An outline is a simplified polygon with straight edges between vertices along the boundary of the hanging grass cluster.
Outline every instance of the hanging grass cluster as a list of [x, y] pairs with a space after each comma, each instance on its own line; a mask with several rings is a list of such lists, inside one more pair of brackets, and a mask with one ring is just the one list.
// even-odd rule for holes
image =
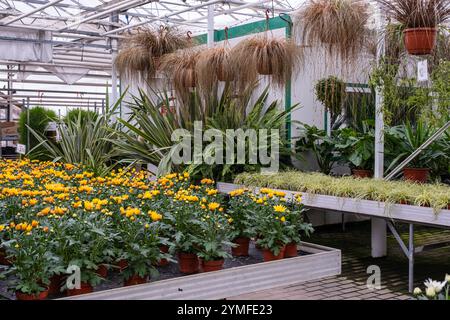
[[302, 52], [300, 48], [296, 46], [294, 42], [289, 39], [282, 39], [270, 37], [266, 34], [263, 36], [257, 36], [242, 41], [232, 49], [232, 54], [234, 62], [236, 80], [240, 89], [245, 88], [247, 84], [254, 83], [257, 79], [258, 74], [263, 75], [271, 76], [271, 82], [276, 85], [282, 87], [291, 75], [294, 68], [298, 66], [302, 59]]
[[369, 18], [369, 12], [367, 2], [359, 0], [309, 0], [305, 7], [298, 12], [297, 17], [300, 23], [296, 24], [304, 29], [301, 32], [303, 39], [306, 44], [314, 46], [323, 44], [329, 53], [335, 55], [345, 61], [349, 61], [360, 53], [361, 48], [363, 48], [366, 35], [366, 24]]
[[183, 100], [188, 99], [190, 90], [197, 86], [197, 79], [195, 69], [196, 64], [198, 60], [200, 51], [195, 49], [186, 49], [182, 50], [178, 50], [172, 53], [162, 56], [160, 60], [160, 70], [163, 72], [173, 85], [175, 91], [179, 98]]
[[121, 48], [114, 63], [121, 75], [128, 79], [143, 79], [147, 80], [153, 77], [158, 69], [160, 59], [163, 55], [171, 53], [179, 49], [187, 48], [192, 46], [192, 42], [187, 36], [176, 29], [161, 26], [155, 30], [153, 29], [141, 29], [135, 34], [131, 36], [122, 43]]

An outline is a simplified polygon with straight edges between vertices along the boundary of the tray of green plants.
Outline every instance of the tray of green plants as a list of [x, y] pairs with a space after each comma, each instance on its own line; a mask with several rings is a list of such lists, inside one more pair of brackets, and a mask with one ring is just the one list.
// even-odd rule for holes
[[308, 173], [297, 171], [287, 171], [272, 175], [266, 175], [251, 173], [244, 173], [237, 176], [234, 181], [237, 184], [248, 186], [265, 187], [316, 194], [377, 201], [396, 204], [406, 204], [427, 207], [431, 207], [437, 211], [444, 209], [450, 209], [450, 187], [443, 184], [422, 184], [404, 181], [388, 181], [364, 178], [365, 179], [350, 177], [334, 177], [318, 173]]

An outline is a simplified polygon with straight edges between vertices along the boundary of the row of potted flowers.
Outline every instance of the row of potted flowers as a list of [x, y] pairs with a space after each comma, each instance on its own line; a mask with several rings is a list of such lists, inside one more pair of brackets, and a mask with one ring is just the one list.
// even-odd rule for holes
[[[289, 255], [289, 248], [285, 254], [285, 246], [300, 242], [299, 234], [303, 231], [307, 233], [311, 231], [310, 225], [303, 223], [301, 199], [288, 203], [283, 194], [267, 189], [256, 195], [244, 190], [231, 192], [229, 201], [214, 188], [214, 181], [208, 179], [192, 182], [188, 173], [170, 174], [151, 182], [145, 172], [119, 170], [104, 177], [95, 177], [92, 173], [70, 164], [22, 160], [0, 163], [0, 200], [2, 216], [0, 223], [0, 262], [11, 264], [1, 275], [10, 281], [11, 288], [19, 299], [32, 299], [45, 298], [47, 294], [65, 290], [70, 295], [89, 292], [105, 279], [108, 266], [118, 269], [125, 285], [141, 284], [158, 275], [156, 265], [165, 265], [177, 256], [180, 271], [187, 274], [198, 272], [200, 265], [204, 271], [222, 269], [223, 259], [229, 257], [228, 248], [236, 255], [248, 255], [248, 238], [256, 238], [256, 244], [264, 250], [265, 261]], [[77, 289], [68, 288], [64, 280], [67, 268], [73, 266], [80, 268], [81, 288]]]

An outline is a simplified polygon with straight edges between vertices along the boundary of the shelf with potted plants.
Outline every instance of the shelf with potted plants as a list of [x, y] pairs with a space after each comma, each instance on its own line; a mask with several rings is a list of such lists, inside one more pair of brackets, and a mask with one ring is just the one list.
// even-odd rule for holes
[[386, 181], [363, 178], [343, 177], [333, 177], [318, 173], [308, 173], [292, 170], [268, 176], [259, 174], [244, 173], [237, 176], [234, 184], [224, 183], [218, 183], [218, 189], [223, 192], [227, 192], [244, 187], [250, 188], [256, 192], [262, 188], [268, 187], [286, 193], [288, 199], [301, 195], [303, 204], [307, 207], [319, 208], [383, 218], [434, 226], [438, 226], [446, 228], [450, 227], [450, 190], [448, 186], [441, 184], [422, 184], [404, 181]]

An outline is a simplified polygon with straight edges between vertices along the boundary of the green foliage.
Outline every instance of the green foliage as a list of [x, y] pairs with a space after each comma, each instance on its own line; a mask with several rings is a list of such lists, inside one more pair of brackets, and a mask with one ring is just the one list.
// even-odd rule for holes
[[131, 163], [136, 162], [151, 163], [158, 167], [158, 173], [163, 174], [175, 170], [181, 172], [187, 169], [196, 176], [206, 176], [223, 180], [229, 180], [237, 173], [245, 171], [259, 169], [258, 165], [229, 164], [217, 165], [174, 165], [171, 160], [173, 154], [178, 151], [182, 143], [174, 143], [171, 138], [173, 132], [177, 129], [186, 129], [187, 136], [194, 134], [194, 121], [203, 121], [203, 130], [210, 129], [217, 129], [218, 134], [222, 136], [224, 143], [229, 139], [226, 133], [226, 129], [269, 129], [280, 129], [280, 155], [289, 154], [286, 138], [286, 122], [289, 115], [295, 107], [284, 111], [279, 110], [277, 101], [268, 104], [268, 88], [252, 103], [251, 99], [253, 90], [249, 90], [237, 99], [234, 95], [231, 86], [227, 86], [219, 98], [213, 96], [205, 102], [193, 93], [189, 102], [185, 105], [181, 106], [178, 112], [172, 111], [171, 100], [167, 94], [159, 95], [159, 103], [153, 102], [141, 89], [138, 95], [130, 105], [131, 115], [129, 119], [118, 119], [126, 130], [116, 131], [119, 139], [112, 141], [121, 153], [128, 156], [123, 161]]
[[76, 108], [69, 111], [64, 118], [64, 122], [66, 123], [71, 122], [76, 122], [79, 116], [80, 118], [81, 116], [81, 121], [84, 122], [92, 120], [96, 120], [98, 113], [95, 112], [90, 110], [87, 110], [79, 108]]
[[343, 102], [345, 98], [345, 92], [346, 86], [345, 82], [335, 76], [331, 76], [331, 77], [320, 80], [316, 83], [315, 88], [316, 97], [327, 109], [331, 113], [333, 118], [335, 118], [342, 112], [342, 108]]
[[298, 153], [304, 152], [309, 150], [313, 152], [320, 170], [323, 173], [328, 174], [331, 172], [333, 165], [337, 162], [338, 158], [336, 154], [336, 131], [333, 131], [332, 136], [328, 136], [325, 130], [321, 130], [314, 126], [310, 126], [303, 123], [299, 128], [299, 138], [296, 142], [296, 153], [300, 159], [301, 155]]
[[431, 206], [437, 214], [441, 209], [445, 209], [450, 203], [450, 187], [442, 184], [420, 184], [404, 181], [386, 181], [378, 179], [356, 179], [353, 177], [333, 177], [319, 173], [308, 173], [292, 171], [281, 172], [275, 175], [267, 175], [251, 173], [243, 173], [237, 176], [234, 182], [242, 185], [256, 187], [267, 187], [284, 190], [298, 191], [303, 193], [328, 195], [346, 198], [364, 199], [368, 200], [381, 201], [389, 203], [406, 203], [419, 206]]
[[[386, 130], [386, 134], [392, 143], [390, 144], [394, 150], [388, 150], [388, 154], [396, 154], [396, 158], [392, 159], [388, 168], [389, 171], [405, 159], [416, 150], [432, 136], [437, 130], [437, 128], [419, 120], [415, 125], [408, 123], [405, 125], [396, 126]], [[430, 168], [435, 174], [439, 174], [439, 165], [441, 161], [449, 161], [450, 155], [448, 152], [448, 136], [444, 135], [443, 137], [426, 148], [415, 158], [408, 164], [409, 167], [416, 168]]]
[[[20, 135], [19, 140], [21, 144], [28, 145], [28, 135], [27, 124], [33, 130], [38, 133], [42, 136], [45, 136], [45, 131], [49, 122], [54, 121], [58, 118], [56, 114], [53, 110], [51, 110], [39, 106], [29, 109], [29, 116], [27, 114], [27, 110], [20, 113], [18, 128], [19, 134]], [[33, 153], [29, 153], [29, 157], [35, 159], [42, 159], [42, 148], [36, 148]], [[39, 144], [39, 140], [30, 132], [30, 150], [36, 147]], [[29, 117], [29, 123], [27, 123], [27, 118]]]
[[339, 135], [337, 138], [338, 142], [335, 147], [340, 154], [340, 161], [344, 163], [349, 163], [351, 168], [372, 170], [374, 162], [375, 133], [373, 126], [366, 122], [363, 126], [363, 131], [359, 132], [351, 128], [346, 128], [339, 131]]
[[[112, 142], [116, 139], [116, 133], [119, 129], [119, 124], [115, 119], [117, 107], [120, 105], [121, 97], [112, 108], [108, 108], [104, 114], [95, 116], [89, 113], [84, 114], [78, 113], [77, 118], [67, 122], [62, 121], [58, 121], [58, 128], [60, 136], [60, 140], [55, 142], [48, 139], [43, 135], [30, 128], [30, 132], [39, 142], [38, 147], [43, 148], [46, 155], [55, 161], [81, 165], [91, 170], [97, 175], [102, 176], [108, 173], [116, 164], [113, 159], [118, 155]], [[33, 148], [30, 153], [34, 152]]]
[[389, 59], [382, 59], [378, 66], [374, 68], [371, 74], [369, 83], [373, 89], [379, 88], [383, 96], [383, 109], [385, 120], [387, 124], [395, 125], [401, 122], [409, 121], [414, 122], [420, 119], [436, 123], [442, 123], [449, 118], [450, 76], [450, 62], [446, 61], [442, 61], [436, 66], [431, 74], [431, 85], [423, 84], [419, 84], [416, 78], [401, 78], [398, 76], [399, 68], [398, 64], [389, 62]]

